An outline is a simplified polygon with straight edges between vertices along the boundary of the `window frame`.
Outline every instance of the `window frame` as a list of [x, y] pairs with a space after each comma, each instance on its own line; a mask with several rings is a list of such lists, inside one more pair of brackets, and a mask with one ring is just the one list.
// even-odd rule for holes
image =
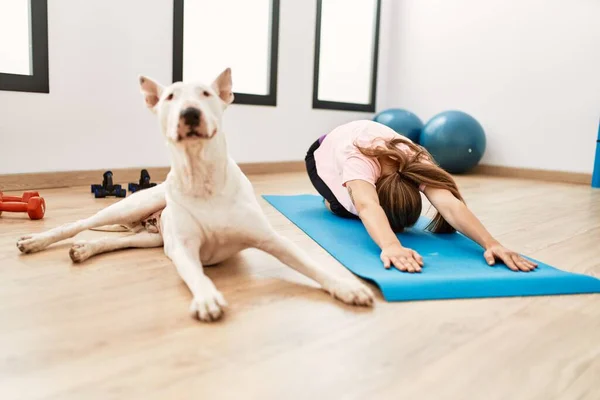
[[49, 93], [48, 31], [48, 23], [47, 0], [29, 0], [30, 12], [31, 48], [30, 58], [32, 75], [24, 75], [0, 72], [0, 91], [7, 91], [25, 92], [40, 93]]
[[[280, 6], [280, 0], [271, 0], [271, 23], [269, 61], [269, 93], [265, 95], [234, 92], [235, 97], [233, 104], [275, 106], [277, 105], [278, 52], [279, 30]], [[174, 0], [173, 42], [173, 82], [181, 81], [183, 77], [183, 57], [184, 23], [184, 0]]]
[[321, 40], [322, 6], [323, 0], [317, 0], [316, 26], [314, 59], [313, 82], [313, 109], [318, 109], [367, 112], [374, 112], [376, 108], [377, 82], [378, 68], [379, 43], [381, 8], [381, 0], [376, 0], [374, 41], [372, 57], [371, 92], [370, 100], [368, 104], [343, 102], [320, 100], [318, 91], [319, 85], [320, 44]]

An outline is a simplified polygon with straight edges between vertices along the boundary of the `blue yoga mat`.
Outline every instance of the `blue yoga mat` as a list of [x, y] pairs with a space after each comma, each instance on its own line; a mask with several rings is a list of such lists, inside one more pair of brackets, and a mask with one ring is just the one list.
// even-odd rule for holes
[[475, 243], [461, 234], [434, 234], [423, 230], [429, 221], [422, 217], [415, 227], [399, 235], [402, 244], [422, 254], [425, 265], [421, 274], [403, 273], [395, 269], [385, 270], [379, 258], [380, 250], [370, 238], [361, 221], [340, 218], [326, 210], [320, 197], [311, 195], [294, 196], [263, 196], [267, 201], [301, 229], [353, 273], [378, 285], [387, 301], [396, 301], [465, 298], [600, 293], [600, 280], [594, 277], [562, 271], [541, 262], [534, 272], [513, 272], [502, 264], [488, 266], [483, 257], [483, 250]]

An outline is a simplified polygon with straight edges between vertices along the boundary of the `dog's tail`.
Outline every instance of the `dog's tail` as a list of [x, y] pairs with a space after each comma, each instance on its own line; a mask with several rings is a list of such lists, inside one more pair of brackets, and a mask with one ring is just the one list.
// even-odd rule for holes
[[118, 224], [114, 224], [116, 225], [107, 225], [93, 228], [89, 229], [93, 231], [112, 232], [127, 232], [131, 230], [129, 226]]

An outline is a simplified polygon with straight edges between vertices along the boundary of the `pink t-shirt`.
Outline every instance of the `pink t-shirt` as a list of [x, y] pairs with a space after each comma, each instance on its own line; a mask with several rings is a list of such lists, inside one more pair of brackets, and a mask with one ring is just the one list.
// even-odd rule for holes
[[[362, 180], [368, 182], [374, 186], [381, 176], [381, 167], [377, 158], [365, 156], [357, 149], [354, 143], [358, 144], [362, 147], [368, 147], [392, 138], [401, 136], [390, 128], [382, 124], [368, 120], [359, 120], [342, 125], [336, 128], [326, 136], [318, 149], [314, 153], [317, 172], [319, 176], [329, 188], [343, 207], [354, 215], [358, 215], [347, 190], [345, 186], [346, 182], [353, 180]], [[400, 149], [410, 153], [410, 148], [404, 144]], [[420, 190], [424, 190], [425, 186], [421, 185]]]

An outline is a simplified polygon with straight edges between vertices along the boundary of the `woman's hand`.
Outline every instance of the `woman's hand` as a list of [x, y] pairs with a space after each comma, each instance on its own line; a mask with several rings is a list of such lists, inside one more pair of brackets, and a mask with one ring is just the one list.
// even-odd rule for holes
[[385, 212], [380, 205], [378, 196], [374, 185], [368, 182], [360, 180], [351, 180], [346, 183], [350, 197], [357, 211], [360, 218], [372, 239], [382, 250], [380, 258], [386, 269], [394, 267], [403, 272], [420, 272], [423, 265], [423, 261], [421, 256], [413, 250], [403, 247], [399, 241], [396, 235], [391, 228]]
[[399, 243], [382, 247], [381, 257], [380, 257], [386, 269], [390, 268], [393, 266], [403, 272], [408, 272], [412, 273], [421, 271], [423, 264], [423, 259], [417, 252], [411, 249], [404, 247]]
[[484, 257], [489, 265], [494, 265], [496, 260], [500, 260], [506, 264], [508, 268], [514, 271], [523, 271], [527, 272], [535, 269], [537, 264], [526, 259], [514, 252], [506, 248], [497, 242], [472, 212], [467, 208], [465, 204], [453, 196], [450, 190], [426, 187], [425, 194], [444, 219], [458, 231], [464, 234], [476, 242], [485, 249]]
[[514, 271], [521, 271], [526, 272], [533, 271], [537, 266], [537, 264], [506, 248], [497, 242], [487, 247], [484, 253], [484, 257], [489, 265], [494, 265], [497, 259], [498, 259], [505, 263], [508, 268]]

